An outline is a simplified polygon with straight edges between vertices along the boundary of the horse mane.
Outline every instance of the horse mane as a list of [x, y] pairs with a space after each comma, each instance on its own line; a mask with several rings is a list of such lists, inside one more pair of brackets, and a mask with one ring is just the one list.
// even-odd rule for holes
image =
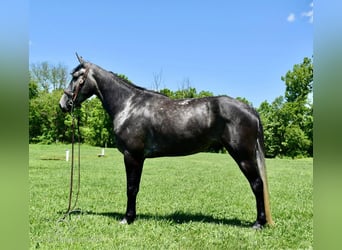
[[115, 73], [111, 71], [107, 71], [110, 73], [114, 76], [115, 80], [120, 82], [120, 84], [122, 84], [131, 89], [140, 91], [146, 93], [155, 94], [153, 95], [158, 95], [162, 96], [167, 97], [167, 96], [163, 94], [156, 91], [150, 90], [147, 89], [140, 86], [136, 85], [127, 79], [120, 77], [119, 74]]
[[72, 75], [76, 72], [80, 70], [80, 69], [84, 67], [82, 64], [80, 64], [74, 68], [71, 72], [70, 74]]
[[75, 68], [73, 70], [71, 74], [73, 74], [82, 68], [87, 67], [91, 67], [96, 68], [96, 69], [107, 73], [113, 77], [115, 81], [118, 81], [119, 83], [132, 90], [137, 90], [140, 92], [147, 93], [160, 96], [167, 97], [167, 96], [163, 94], [156, 91], [150, 90], [147, 89], [136, 85], [127, 79], [120, 77], [120, 75], [111, 71], [108, 71], [97, 65], [89, 62], [84, 63], [89, 65], [85, 66], [84, 64], [80, 64]]

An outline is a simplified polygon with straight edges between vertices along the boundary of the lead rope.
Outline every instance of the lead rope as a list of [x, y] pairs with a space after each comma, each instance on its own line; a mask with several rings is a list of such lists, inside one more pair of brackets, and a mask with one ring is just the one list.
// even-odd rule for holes
[[73, 189], [74, 171], [74, 147], [75, 139], [74, 141], [75, 133], [75, 118], [73, 110], [74, 108], [72, 104], [71, 117], [72, 115], [72, 146], [71, 167], [70, 180], [69, 199], [68, 208], [67, 210], [62, 217], [58, 220], [59, 222], [64, 221], [66, 217], [72, 215], [70, 214], [82, 211], [79, 209], [75, 209], [78, 200], [80, 189], [80, 127], [80, 117], [81, 116], [77, 115], [77, 123], [78, 143], [78, 179], [76, 197], [75, 201], [73, 206], [71, 206], [72, 202]]

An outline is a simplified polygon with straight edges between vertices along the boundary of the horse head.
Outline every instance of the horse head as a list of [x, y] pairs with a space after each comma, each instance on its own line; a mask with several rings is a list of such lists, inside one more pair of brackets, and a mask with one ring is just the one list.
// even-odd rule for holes
[[61, 109], [65, 112], [71, 111], [72, 107], [76, 106], [76, 107], [81, 105], [81, 103], [91, 96], [96, 93], [97, 84], [95, 79], [93, 76], [92, 64], [86, 61], [76, 53], [76, 55], [80, 64], [75, 68], [71, 74], [72, 78], [68, 86], [64, 91], [64, 93], [61, 98], [59, 104]]

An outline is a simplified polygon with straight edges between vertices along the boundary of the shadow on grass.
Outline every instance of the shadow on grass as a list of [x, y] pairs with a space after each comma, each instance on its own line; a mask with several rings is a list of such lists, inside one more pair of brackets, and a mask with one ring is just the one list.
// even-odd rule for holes
[[[252, 226], [252, 223], [249, 221], [241, 220], [236, 218], [228, 219], [222, 219], [214, 218], [213, 216], [200, 213], [196, 213], [194, 214], [177, 211], [177, 212], [167, 215], [163, 215], [141, 214], [137, 215], [137, 220], [151, 220], [166, 221], [170, 221], [176, 224], [183, 224], [191, 222], [198, 222], [218, 224], [248, 228]], [[87, 215], [93, 215], [104, 216], [112, 218], [115, 220], [120, 221], [124, 217], [124, 213], [108, 212], [103, 212], [83, 211], [82, 214]]]

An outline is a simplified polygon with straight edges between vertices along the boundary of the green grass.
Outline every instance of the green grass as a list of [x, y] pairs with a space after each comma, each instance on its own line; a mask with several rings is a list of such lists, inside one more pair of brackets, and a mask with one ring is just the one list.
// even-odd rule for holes
[[100, 148], [81, 145], [81, 189], [78, 206], [83, 212], [71, 216], [63, 222], [57, 222], [67, 208], [69, 187], [70, 163], [65, 161], [65, 151], [71, 145], [30, 145], [29, 160], [29, 209], [30, 247], [44, 249], [309, 249], [313, 248], [313, 168], [312, 159], [291, 160], [287, 159], [267, 159], [267, 164], [272, 213], [276, 226], [257, 231], [250, 228], [256, 217], [255, 201], [247, 181], [231, 158], [225, 154], [202, 153], [185, 157], [146, 159], [137, 203], [137, 220], [131, 225], [121, 225], [117, 222], [123, 217], [126, 204], [126, 182], [122, 155], [115, 149], [106, 149], [104, 158], [96, 156], [101, 152]]

